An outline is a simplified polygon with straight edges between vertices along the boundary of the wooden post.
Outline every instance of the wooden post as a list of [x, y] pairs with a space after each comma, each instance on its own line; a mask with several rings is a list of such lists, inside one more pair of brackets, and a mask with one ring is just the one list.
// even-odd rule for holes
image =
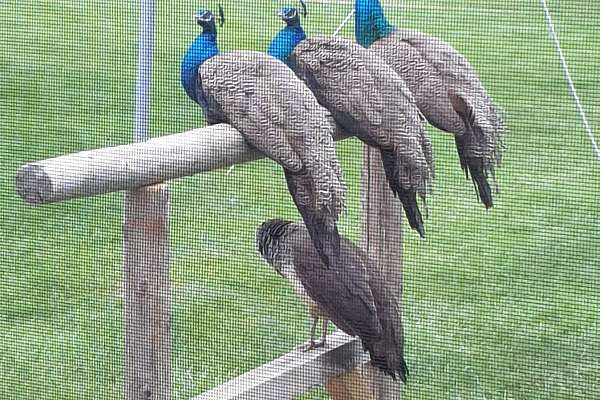
[[125, 338], [124, 383], [124, 400], [170, 400], [170, 300], [168, 234], [168, 191], [166, 185], [160, 184], [126, 192], [124, 202], [123, 257], [124, 277], [124, 334]]
[[343, 375], [337, 377], [329, 381], [325, 386], [332, 400], [375, 400], [371, 387], [368, 376], [365, 376], [362, 371], [367, 366], [363, 366], [353, 370]]
[[[393, 296], [398, 305], [399, 314], [402, 311], [401, 303], [402, 295], [402, 260], [403, 252], [402, 229], [402, 208], [400, 203], [394, 196], [387, 182], [379, 151], [363, 144], [363, 169], [361, 186], [362, 196], [362, 247], [371, 261], [371, 265], [381, 270], [386, 282], [388, 293]], [[378, 370], [367, 365], [362, 369], [369, 378], [372, 391], [376, 400], [400, 400], [400, 381], [395, 382], [385, 376]], [[401, 314], [396, 321], [401, 322]]]
[[[128, 191], [124, 197], [123, 222], [123, 243], [125, 352], [124, 373], [124, 400], [170, 400], [170, 307], [168, 218], [169, 214], [169, 202], [168, 189], [165, 184], [157, 184]], [[136, 96], [133, 141], [137, 143], [146, 142], [150, 136], [150, 110], [155, 0], [140, 0], [140, 7], [138, 37], [138, 66], [136, 82]]]
[[[380, 268], [385, 278], [388, 291], [396, 300], [401, 313], [402, 283], [402, 207], [389, 188], [382, 165], [381, 157], [379, 151], [363, 144], [363, 162], [361, 186], [362, 216], [362, 235], [361, 246], [368, 256], [373, 267]], [[383, 375], [380, 371], [368, 364], [351, 372], [343, 378], [342, 385], [346, 387], [346, 392], [338, 393], [331, 390], [335, 385], [339, 386], [334, 379], [328, 387], [332, 400], [343, 400], [366, 399], [359, 389], [351, 389], [362, 387], [367, 381], [373, 400], [396, 400], [400, 398], [400, 384]]]

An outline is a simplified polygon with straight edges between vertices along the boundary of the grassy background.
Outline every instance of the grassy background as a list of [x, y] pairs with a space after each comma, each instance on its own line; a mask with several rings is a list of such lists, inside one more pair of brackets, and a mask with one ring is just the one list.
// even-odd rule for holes
[[[486, 213], [460, 172], [452, 138], [430, 128], [438, 171], [425, 241], [406, 233], [405, 321], [407, 334], [407, 356], [412, 374], [404, 399], [600, 399], [600, 204], [597, 199], [600, 170], [570, 97], [539, 4], [534, 1], [467, 0], [427, 1], [409, 0], [401, 8], [386, 2], [389, 18], [397, 24], [427, 31], [450, 42], [475, 65], [490, 92], [506, 110], [510, 129], [504, 167], [498, 172], [502, 188], [494, 209]], [[111, 0], [100, 2], [0, 0], [0, 261], [0, 399], [119, 399], [122, 390], [121, 213], [122, 193], [34, 208], [16, 198], [13, 185], [16, 168], [26, 162], [76, 151], [131, 142], [138, 4]], [[173, 306], [173, 398], [186, 399], [286, 352], [307, 338], [306, 312], [288, 287], [259, 260], [252, 245], [255, 226], [270, 216], [297, 218], [279, 169], [266, 160], [238, 167], [230, 174], [221, 171], [171, 182], [171, 227]], [[198, 1], [158, 1], [154, 74], [152, 130], [154, 137], [202, 125], [201, 111], [185, 97], [178, 80], [179, 59], [198, 30], [190, 21]], [[600, 5], [586, 0], [551, 3], [565, 51], [592, 126], [600, 126], [598, 21]], [[221, 49], [263, 49], [280, 25], [274, 14], [278, 2], [247, 0], [226, 4], [228, 23], [220, 32]], [[358, 208], [359, 144], [350, 139], [338, 146], [349, 188], [349, 213], [341, 222], [342, 232], [355, 239], [359, 236]], [[331, 32], [351, 8], [350, 2], [314, 2], [306, 27], [310, 34]], [[304, 399], [327, 398], [319, 390]], [[352, 23], [342, 33], [352, 38]]]

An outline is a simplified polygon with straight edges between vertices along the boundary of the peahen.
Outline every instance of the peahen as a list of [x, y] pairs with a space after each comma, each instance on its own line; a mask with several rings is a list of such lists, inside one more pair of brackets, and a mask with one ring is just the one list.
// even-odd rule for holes
[[[188, 96], [202, 107], [208, 124], [227, 123], [241, 132], [247, 142], [283, 167], [289, 191], [324, 262], [328, 265], [334, 264], [339, 251], [340, 239], [336, 224], [339, 215], [344, 207], [345, 186], [339, 162], [336, 157], [332, 134], [336, 125], [328, 111], [319, 105], [313, 94], [293, 73], [284, 63], [261, 52], [239, 51], [220, 54], [217, 45], [216, 19], [211, 11], [202, 10], [193, 17], [203, 30], [188, 49], [181, 63], [181, 82]], [[220, 7], [221, 22], [225, 20]]]
[[[339, 261], [333, 268], [325, 269], [310, 240], [307, 230], [302, 224], [276, 219], [266, 221], [258, 228], [256, 236], [257, 248], [262, 257], [282, 276], [290, 282], [299, 296], [307, 303], [312, 320], [310, 344], [304, 350], [324, 346], [326, 338], [328, 321], [330, 320], [339, 328], [351, 336], [358, 336], [369, 353], [373, 364], [394, 379], [398, 376], [405, 383], [408, 371], [404, 355], [404, 340], [402, 322], [395, 302], [387, 291], [384, 278], [379, 269], [369, 264], [364, 253], [345, 237], [341, 238]], [[315, 343], [315, 328], [319, 317], [323, 320], [322, 339]]]
[[412, 95], [401, 78], [384, 62], [362, 47], [346, 39], [321, 36], [307, 39], [301, 25], [298, 9], [292, 7], [282, 8], [279, 14], [286, 24], [271, 42], [268, 53], [287, 63], [314, 93], [318, 101], [330, 111], [338, 124], [351, 134], [380, 151], [387, 180], [392, 190], [402, 203], [410, 226], [424, 236], [423, 219], [417, 203], [417, 193], [423, 198], [428, 194], [434, 171], [431, 143], [426, 134], [421, 116]]
[[454, 134], [456, 146], [461, 166], [467, 177], [471, 177], [480, 199], [487, 209], [493, 207], [493, 194], [487, 178], [491, 174], [494, 179], [495, 168], [500, 164], [502, 153], [502, 138], [506, 130], [501, 114], [494, 102], [487, 92], [474, 69], [465, 58], [447, 43], [423, 33], [411, 30], [397, 28], [389, 23], [386, 18], [379, 0], [355, 0], [355, 33], [357, 42], [384, 60], [404, 79], [414, 96], [420, 110], [429, 122], [438, 129]]

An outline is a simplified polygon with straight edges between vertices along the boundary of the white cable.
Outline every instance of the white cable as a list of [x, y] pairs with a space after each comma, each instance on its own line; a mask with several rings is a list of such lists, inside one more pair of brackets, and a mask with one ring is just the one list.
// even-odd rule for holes
[[592, 130], [578, 95], [573, 81], [570, 74], [567, 62], [561, 47], [560, 44], [549, 9], [545, 0], [541, 0], [542, 4], [548, 24], [550, 36], [554, 40], [560, 59], [570, 91], [575, 100], [579, 112], [590, 139], [593, 148], [596, 153], [598, 159], [600, 162], [600, 149], [593, 135]]
[[335, 31], [333, 34], [333, 36], [337, 36], [339, 33], [343, 28], [350, 20], [354, 14], [355, 12], [355, 10], [353, 9], [344, 20], [341, 24]]

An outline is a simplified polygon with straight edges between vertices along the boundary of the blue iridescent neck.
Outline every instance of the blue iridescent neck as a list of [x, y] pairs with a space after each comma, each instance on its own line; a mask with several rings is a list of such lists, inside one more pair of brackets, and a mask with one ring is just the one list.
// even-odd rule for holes
[[388, 22], [385, 16], [379, 0], [356, 0], [355, 5], [355, 34], [357, 42], [364, 47], [368, 47], [379, 39], [387, 36], [395, 30], [395, 27]]
[[181, 83], [187, 94], [190, 98], [201, 105], [201, 99], [197, 99], [197, 88], [198, 70], [201, 65], [206, 61], [219, 53], [217, 42], [217, 37], [216, 28], [211, 30], [208, 26], [201, 35], [199, 35], [188, 49], [181, 63], [181, 68], [180, 75]]
[[290, 24], [277, 33], [277, 34], [271, 43], [268, 50], [268, 54], [284, 62], [289, 65], [289, 58], [296, 46], [306, 38], [305, 32], [299, 22], [298, 23]]

